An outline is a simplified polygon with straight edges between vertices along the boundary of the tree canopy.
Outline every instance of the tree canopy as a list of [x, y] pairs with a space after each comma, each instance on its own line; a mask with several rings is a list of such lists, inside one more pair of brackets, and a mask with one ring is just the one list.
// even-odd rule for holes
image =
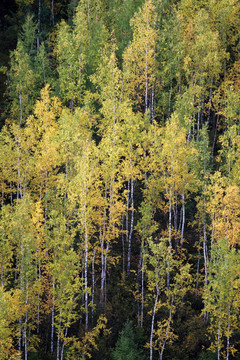
[[143, 360], [240, 359], [240, 256], [239, 252], [240, 236], [240, 41], [239, 22], [240, 4], [238, 0], [100, 0], [11, 0], [0, 5], [0, 81], [0, 359], [49, 360], [91, 359], [118, 360]]

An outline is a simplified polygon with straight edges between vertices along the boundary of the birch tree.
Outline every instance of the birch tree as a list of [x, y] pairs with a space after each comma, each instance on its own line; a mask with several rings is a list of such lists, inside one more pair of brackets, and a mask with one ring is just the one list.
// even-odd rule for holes
[[131, 25], [133, 28], [133, 39], [129, 46], [126, 49], [123, 55], [124, 88], [125, 87], [127, 96], [133, 101], [137, 109], [146, 112], [150, 109], [151, 99], [151, 93], [154, 85], [156, 61], [155, 63], [156, 40], [158, 35], [156, 28], [156, 13], [154, 4], [152, 0], [147, 0], [131, 20]]
[[209, 312], [210, 323], [208, 329], [210, 335], [212, 340], [210, 349], [217, 352], [217, 359], [219, 360], [224, 358], [228, 360], [230, 356], [234, 356], [236, 350], [231, 342], [231, 339], [234, 333], [239, 327], [238, 320], [237, 320], [239, 309], [239, 257], [236, 250], [234, 248], [230, 248], [226, 239], [223, 238], [212, 245], [211, 262], [209, 262], [209, 283], [205, 286], [203, 296], [206, 310]]

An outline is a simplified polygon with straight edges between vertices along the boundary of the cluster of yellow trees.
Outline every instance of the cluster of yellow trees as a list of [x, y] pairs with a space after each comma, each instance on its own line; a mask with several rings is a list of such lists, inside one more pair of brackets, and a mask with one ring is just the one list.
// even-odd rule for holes
[[[7, 75], [5, 121], [0, 133], [0, 205], [0, 359], [110, 359], [119, 332], [128, 319], [134, 320], [135, 329], [142, 329], [142, 335], [136, 340], [142, 348], [141, 359], [237, 359], [239, 346], [240, 266], [240, 89], [239, 2], [235, 0], [127, 1], [70, 1], [68, 7], [71, 11], [68, 20], [61, 19], [54, 27], [54, 9], [59, 2], [51, 3], [51, 24], [47, 38], [40, 10], [44, 7], [39, 0], [36, 18], [32, 15], [27, 16], [15, 49], [11, 54], [9, 69], [1, 68]], [[19, 10], [34, 5], [34, 1], [18, 1]]]

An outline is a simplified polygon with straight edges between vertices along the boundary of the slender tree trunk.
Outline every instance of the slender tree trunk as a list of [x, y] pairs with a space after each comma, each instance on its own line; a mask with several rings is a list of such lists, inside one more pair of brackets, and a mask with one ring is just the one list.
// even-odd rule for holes
[[[170, 191], [169, 208], [169, 246], [172, 247], [172, 243], [171, 239], [172, 235], [172, 206], [171, 193], [171, 189]], [[168, 259], [167, 266], [167, 287], [169, 290], [170, 282], [170, 263]]]
[[[24, 359], [27, 360], [28, 356], [27, 338], [27, 326], [28, 316], [28, 312], [27, 310], [25, 316], [24, 333]], [[26, 279], [26, 299], [25, 304], [28, 305], [28, 279]]]
[[137, 278], [137, 284], [138, 294], [139, 296], [137, 298], [137, 312], [138, 326], [140, 326], [141, 320], [140, 311], [141, 303], [140, 299], [141, 289], [140, 291], [141, 287], [140, 281], [141, 277], [142, 258], [142, 257], [142, 247], [140, 250], [138, 265]]
[[205, 286], [207, 286], [208, 280], [207, 281], [208, 275], [207, 267], [208, 257], [207, 244], [206, 227], [206, 219], [204, 216], [203, 233], [203, 246], [204, 262], [204, 271], [205, 275], [204, 278]]
[[172, 90], [172, 79], [171, 77], [170, 86], [169, 96], [168, 103], [168, 119], [170, 119], [171, 109], [171, 104]]
[[105, 201], [104, 214], [103, 227], [101, 239], [101, 280], [100, 300], [101, 305], [103, 305], [104, 299], [104, 293], [105, 275], [105, 264], [104, 245], [105, 241], [106, 225], [107, 211], [106, 207], [107, 201], [107, 184], [105, 180]]
[[[38, 300], [37, 311], [37, 334], [39, 334], [40, 320], [40, 294], [38, 289], [38, 298], [37, 302]], [[40, 286], [41, 278], [41, 267], [40, 265], [36, 265], [37, 269], [39, 284]]]
[[4, 283], [4, 266], [3, 268], [4, 260], [4, 255], [2, 255], [2, 259], [1, 270], [1, 283], [3, 289]]
[[215, 213], [213, 213], [212, 216], [212, 229], [211, 238], [211, 242], [210, 257], [210, 262], [211, 260], [211, 252], [213, 244], [215, 229], [214, 223], [215, 221]]
[[128, 237], [128, 256], [127, 271], [127, 275], [131, 274], [130, 273], [131, 261], [131, 244], [133, 228], [134, 218], [134, 183], [133, 179], [131, 179], [131, 208], [132, 206], [131, 214], [131, 218], [130, 229]]
[[22, 190], [21, 179], [20, 162], [20, 157], [19, 144], [19, 140], [17, 140], [17, 152], [18, 156], [17, 161], [17, 172], [18, 176], [17, 187], [17, 199], [22, 198]]
[[19, 97], [20, 111], [20, 122], [19, 127], [21, 127], [23, 118], [23, 111], [22, 98], [21, 89], [19, 89]]
[[209, 104], [208, 111], [207, 122], [209, 126], [210, 117], [210, 114], [212, 102], [212, 96], [213, 80], [213, 76], [211, 80], [211, 85], [209, 95]]
[[182, 220], [181, 235], [181, 246], [183, 243], [184, 234], [185, 222], [185, 195], [186, 194], [182, 193]]
[[[27, 172], [25, 169], [24, 174], [24, 178], [23, 193], [23, 198], [25, 196], [27, 185]], [[26, 168], [27, 166], [27, 161], [26, 163]]]
[[[145, 53], [145, 113], [147, 112], [148, 108], [148, 46], [146, 46]], [[147, 19], [146, 28], [147, 26], [147, 33], [149, 28], [149, 23]]]
[[[22, 346], [22, 342], [24, 346], [24, 343], [25, 337], [23, 333], [22, 335], [22, 320], [20, 316], [19, 319], [19, 329], [18, 346], [18, 350], [21, 351]], [[20, 288], [23, 293], [24, 290], [23, 274], [23, 265], [21, 260], [21, 267], [20, 264], [20, 260], [19, 258], [20, 275]], [[17, 279], [17, 269], [16, 267], [15, 280]], [[21, 254], [23, 251], [23, 247], [21, 244]], [[21, 358], [21, 354], [19, 357]]]
[[44, 212], [44, 216], [45, 230], [47, 227], [47, 221], [48, 205], [48, 197], [47, 199], [48, 195], [48, 171], [45, 171], [45, 203]]
[[[19, 318], [19, 329], [18, 344], [18, 349], [20, 353], [21, 351], [21, 347], [22, 331], [22, 320], [23, 319]], [[19, 358], [21, 358], [21, 355], [19, 355]]]
[[37, 52], [38, 52], [40, 44], [40, 38], [41, 22], [41, 0], [39, 0], [38, 5], [38, 23], [37, 38]]
[[174, 299], [172, 296], [172, 298], [169, 311], [168, 322], [167, 327], [165, 333], [164, 339], [160, 352], [159, 356], [159, 360], [162, 360], [163, 358], [163, 353], [165, 348], [169, 333], [171, 325], [172, 319], [172, 308]]
[[[68, 161], [67, 159], [65, 166], [65, 176], [66, 184], [67, 184], [68, 176]], [[64, 196], [64, 204], [66, 207], [67, 195], [67, 185], [65, 187]]]
[[96, 249], [94, 249], [92, 263], [92, 323], [93, 321], [94, 307], [94, 303], [95, 287], [95, 261]]
[[177, 196], [177, 192], [175, 192], [175, 195], [176, 199], [175, 203], [173, 207], [174, 223], [174, 228], [177, 232], [178, 226], [178, 205]]
[[[208, 270], [207, 266], [208, 260], [207, 240], [206, 229], [206, 215], [204, 212], [203, 234], [203, 246], [204, 264], [204, 279], [205, 287], [207, 286], [208, 282]], [[205, 310], [204, 313], [204, 319], [207, 324], [208, 318], [208, 314]], [[205, 195], [204, 197], [204, 210], [205, 208]], [[205, 213], [205, 210], [204, 211]]]
[[221, 348], [220, 345], [221, 331], [221, 327], [220, 329], [221, 324], [221, 320], [219, 317], [218, 324], [218, 328], [217, 343], [218, 347], [217, 352], [217, 360], [220, 360], [220, 352]]
[[228, 328], [227, 343], [227, 349], [226, 356], [226, 360], [229, 360], [229, 356], [230, 342], [230, 334], [229, 336], [230, 332], [231, 325], [230, 322], [230, 318], [231, 304], [229, 304], [228, 309]]
[[196, 137], [198, 141], [199, 136], [200, 124], [200, 109], [198, 110], [197, 119], [197, 137]]
[[100, 298], [100, 303], [103, 304], [103, 300], [104, 286], [104, 280], [105, 282], [104, 275], [104, 238], [102, 238], [101, 243], [101, 281]]
[[124, 231], [124, 216], [122, 216], [122, 264], [123, 270], [122, 270], [125, 277], [125, 246]]
[[54, 0], [51, 0], [51, 23], [53, 27], [54, 25]]
[[[130, 243], [129, 242], [129, 206], [130, 190], [130, 179], [128, 180], [127, 189], [127, 202], [126, 207], [127, 205], [126, 214], [126, 244]], [[127, 261], [127, 276], [128, 274], [128, 269], [129, 265]], [[128, 253], [127, 255], [127, 260], [128, 258]]]
[[61, 360], [63, 360], [64, 351], [65, 341], [65, 340], [67, 336], [68, 331], [68, 327], [66, 327], [64, 335], [64, 339], [62, 344], [61, 355]]
[[59, 360], [60, 344], [60, 340], [61, 324], [61, 310], [60, 312], [59, 327], [57, 339], [57, 353], [56, 360]]
[[[81, 308], [80, 313], [80, 317], [79, 326], [81, 327], [83, 319], [83, 314], [82, 307]], [[84, 305], [85, 293], [83, 292], [81, 299], [81, 301], [82, 305]], [[81, 272], [81, 278], [84, 279], [84, 266]], [[84, 287], [84, 280], [82, 286]]]
[[[88, 4], [87, 2], [88, 7], [87, 11], [88, 25], [88, 29], [90, 29], [90, 4], [89, 0], [88, 0]], [[89, 41], [90, 43], [90, 40]]]
[[151, 122], [153, 125], [154, 115], [155, 115], [154, 112], [155, 96], [155, 85], [153, 82], [152, 86], [151, 99]]
[[12, 182], [10, 182], [10, 202], [11, 210], [13, 207], [13, 195], [12, 186]]
[[55, 281], [53, 278], [53, 290], [52, 301], [52, 305], [51, 322], [51, 346], [50, 351], [52, 356], [54, 349], [54, 327], [55, 311]]
[[106, 251], [105, 252], [104, 269], [104, 281], [105, 279], [104, 284], [104, 304], [106, 308], [107, 296], [107, 284], [106, 279], [107, 281], [107, 256], [109, 248], [109, 241], [107, 241]]
[[216, 120], [215, 128], [214, 133], [214, 137], [212, 147], [212, 163], [214, 159], [214, 154], [216, 141], [217, 135], [217, 127], [219, 120], [220, 116], [218, 113]]
[[153, 311], [151, 325], [150, 342], [150, 360], [152, 360], [153, 353], [153, 349], [152, 342], [153, 338], [154, 322], [156, 313], [156, 309], [159, 295], [159, 288], [157, 284], [156, 286], [156, 294], [154, 306]]
[[169, 219], [168, 223], [169, 227], [169, 246], [172, 247], [172, 192], [170, 188], [169, 201]]
[[3, 174], [2, 187], [2, 207], [4, 204], [4, 176]]
[[196, 283], [196, 290], [195, 294], [197, 295], [198, 285], [199, 280], [199, 276], [200, 260], [200, 251], [201, 241], [199, 238], [198, 252], [198, 256], [197, 267], [196, 280], [197, 278]]
[[142, 260], [141, 277], [141, 324], [140, 322], [141, 329], [143, 326], [144, 310], [144, 255], [145, 251], [144, 253], [144, 248], [142, 248]]
[[87, 219], [87, 209], [86, 202], [87, 192], [87, 188], [85, 185], [85, 193], [84, 212], [84, 218], [85, 236], [85, 257], [84, 272], [85, 290], [85, 326], [86, 332], [88, 329], [88, 238]]

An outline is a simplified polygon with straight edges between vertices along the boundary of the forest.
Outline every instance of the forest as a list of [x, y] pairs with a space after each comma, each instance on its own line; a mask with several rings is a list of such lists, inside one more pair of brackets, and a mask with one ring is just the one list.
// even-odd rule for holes
[[240, 359], [240, 1], [234, 0], [2, 0], [0, 7], [0, 360], [225, 360]]

